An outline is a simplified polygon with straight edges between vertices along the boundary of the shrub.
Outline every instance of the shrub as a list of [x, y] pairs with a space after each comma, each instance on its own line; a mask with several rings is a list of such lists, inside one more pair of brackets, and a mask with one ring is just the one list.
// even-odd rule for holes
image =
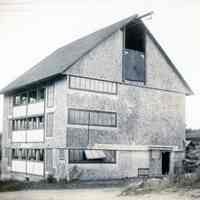
[[56, 183], [57, 181], [53, 174], [49, 174], [47, 178], [47, 183]]

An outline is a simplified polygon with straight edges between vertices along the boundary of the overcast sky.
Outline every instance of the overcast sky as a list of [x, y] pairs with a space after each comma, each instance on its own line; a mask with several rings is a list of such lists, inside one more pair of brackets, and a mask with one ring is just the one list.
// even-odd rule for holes
[[[0, 88], [4, 87], [11, 81], [34, 65], [42, 59], [58, 48], [72, 41], [103, 27], [113, 23], [136, 13], [143, 14], [152, 10], [155, 12], [152, 19], [144, 21], [150, 30], [190, 85], [196, 94], [195, 96], [187, 97], [186, 110], [186, 123], [188, 127], [196, 128], [200, 128], [200, 94], [200, 0], [136, 0], [51, 0], [0, 0], [0, 70]], [[2, 122], [2, 118], [3, 101], [1, 96], [0, 101], [0, 121]], [[0, 122], [0, 130], [3, 128]]]

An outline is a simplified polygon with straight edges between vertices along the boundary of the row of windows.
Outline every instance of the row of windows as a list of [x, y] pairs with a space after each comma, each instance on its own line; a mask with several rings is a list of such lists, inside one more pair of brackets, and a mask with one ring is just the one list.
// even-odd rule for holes
[[12, 149], [12, 159], [17, 160], [23, 160], [38, 161], [44, 161], [44, 149]]
[[74, 76], [70, 76], [69, 83], [69, 87], [73, 89], [77, 89], [84, 90], [92, 91], [104, 93], [115, 94], [117, 94], [117, 83], [107, 81], [99, 80], [88, 78], [78, 77]]
[[32, 117], [26, 118], [16, 119], [12, 120], [12, 130], [19, 130], [36, 129], [43, 129], [44, 127], [44, 116], [35, 116], [37, 117]]
[[35, 103], [41, 101], [43, 101], [45, 96], [45, 89], [43, 88], [37, 88], [39, 89], [34, 89], [29, 91], [18, 94], [14, 96], [14, 105], [24, 105], [28, 103]]
[[[96, 150], [76, 149], [70, 149], [69, 152], [69, 163], [116, 163], [116, 151], [114, 150]], [[44, 154], [44, 149], [25, 149], [19, 148], [21, 149], [12, 149], [11, 159], [14, 160], [19, 160], [40, 161], [44, 161], [44, 157], [45, 153]], [[59, 149], [59, 159], [61, 160], [65, 160], [65, 150], [63, 149]], [[48, 154], [47, 159], [47, 163], [52, 162], [53, 158], [52, 149], [47, 150], [51, 152], [51, 154]]]
[[117, 121], [117, 117], [116, 113], [112, 112], [95, 111], [83, 110], [73, 109], [69, 109], [68, 116], [68, 123], [71, 124], [87, 125], [100, 126], [116, 127]]
[[[99, 92], [104, 93], [113, 94], [117, 94], [117, 83], [107, 81], [99, 80], [88, 78], [78, 77], [74, 76], [70, 76], [69, 83], [69, 87], [73, 89], [77, 89], [91, 91]], [[32, 89], [32, 90], [21, 93], [14, 96], [14, 105], [24, 105], [28, 103], [35, 103], [41, 101], [43, 101], [45, 96], [45, 88], [39, 88], [37, 89]], [[49, 96], [54, 93], [50, 90], [52, 89], [53, 91], [53, 87], [50, 87], [48, 91]]]
[[116, 163], [116, 151], [114, 150], [90, 150], [70, 149], [69, 152], [69, 163]]

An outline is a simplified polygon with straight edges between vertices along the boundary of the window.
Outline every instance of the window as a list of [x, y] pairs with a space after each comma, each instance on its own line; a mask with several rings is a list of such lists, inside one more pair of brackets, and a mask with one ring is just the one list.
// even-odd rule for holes
[[114, 150], [94, 150], [74, 149], [70, 149], [69, 152], [69, 163], [116, 163], [116, 151]]
[[44, 116], [36, 116], [38, 117], [33, 117], [18, 119], [14, 119], [12, 122], [12, 130], [22, 130], [39, 129], [43, 129], [44, 127]]
[[59, 149], [59, 159], [61, 160], [65, 160], [65, 150], [63, 149]]
[[36, 103], [37, 99], [37, 90], [33, 90], [29, 92], [29, 103]]
[[12, 149], [12, 159], [15, 160], [23, 160], [36, 161], [41, 162], [39, 161], [44, 161], [44, 149]]
[[26, 120], [24, 119], [17, 119], [13, 120], [13, 122], [12, 129], [15, 130], [25, 130], [26, 128]]
[[25, 105], [27, 102], [27, 93], [22, 93], [21, 96], [21, 104]]
[[45, 117], [41, 116], [39, 118], [39, 127], [37, 128], [41, 129], [44, 128], [44, 118]]
[[117, 83], [112, 82], [108, 81], [99, 80], [88, 78], [78, 77], [74, 76], [70, 76], [69, 83], [69, 87], [73, 89], [78, 89], [82, 90], [98, 92], [105, 93], [113, 94], [117, 94]]
[[69, 109], [68, 112], [68, 123], [71, 124], [87, 125], [98, 126], [116, 127], [117, 125], [117, 114], [113, 112], [95, 111], [83, 110], [73, 109]]
[[43, 101], [45, 96], [45, 89], [44, 88], [40, 88], [39, 90], [38, 88], [38, 101]]
[[26, 102], [31, 103], [35, 103], [40, 101], [44, 101], [45, 95], [45, 88], [37, 88], [39, 89], [35, 89], [21, 93], [14, 96], [14, 105], [25, 105], [28, 103]]
[[20, 95], [16, 95], [15, 97], [14, 95], [14, 105], [20, 105], [21, 103], [21, 99]]

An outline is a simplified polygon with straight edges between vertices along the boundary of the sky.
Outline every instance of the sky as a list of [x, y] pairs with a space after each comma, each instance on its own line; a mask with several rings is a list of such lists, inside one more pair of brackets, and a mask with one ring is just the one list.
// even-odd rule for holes
[[[137, 13], [140, 15], [150, 11], [155, 11], [151, 19], [145, 19], [144, 22], [161, 45], [177, 68], [194, 91], [196, 95], [186, 98], [186, 124], [188, 128], [200, 128], [200, 70], [200, 22], [200, 0], [104, 0], [12, 0], [0, 0], [0, 88], [4, 87], [13, 80], [58, 48], [72, 41], [106, 26]], [[0, 132], [2, 129], [3, 99], [1, 95], [0, 100]]]

